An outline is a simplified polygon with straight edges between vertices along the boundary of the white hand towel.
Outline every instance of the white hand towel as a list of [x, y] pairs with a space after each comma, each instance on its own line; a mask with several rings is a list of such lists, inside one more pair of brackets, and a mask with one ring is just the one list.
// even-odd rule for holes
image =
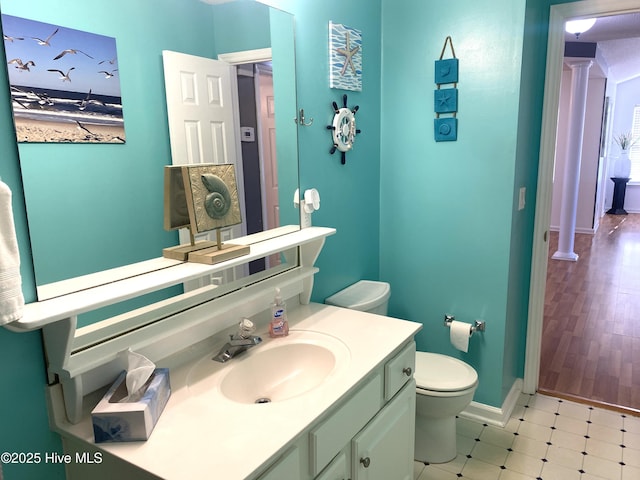
[[15, 231], [11, 199], [11, 191], [7, 185], [0, 181], [0, 326], [22, 318], [24, 303], [24, 299], [21, 288], [20, 261], [18, 246]]

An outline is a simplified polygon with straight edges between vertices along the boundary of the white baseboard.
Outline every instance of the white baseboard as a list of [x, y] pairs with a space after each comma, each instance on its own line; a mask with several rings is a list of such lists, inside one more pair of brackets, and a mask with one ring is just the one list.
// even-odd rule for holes
[[[576, 232], [574, 233], [595, 235], [596, 231], [592, 228], [580, 227], [576, 227], [575, 231]], [[560, 231], [560, 227], [556, 225], [550, 225], [549, 230], [554, 232], [558, 232]]]
[[502, 405], [501, 408], [499, 408], [472, 401], [470, 405], [458, 416], [494, 426], [504, 427], [509, 420], [523, 387], [523, 379], [516, 379]]

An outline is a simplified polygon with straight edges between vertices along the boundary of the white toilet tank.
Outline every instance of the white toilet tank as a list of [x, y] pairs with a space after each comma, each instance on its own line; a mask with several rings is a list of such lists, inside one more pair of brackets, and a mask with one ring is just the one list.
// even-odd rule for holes
[[390, 287], [389, 283], [376, 281], [361, 280], [325, 299], [325, 304], [337, 306], [382, 315], [387, 315], [388, 309], [388, 302], [390, 295]]

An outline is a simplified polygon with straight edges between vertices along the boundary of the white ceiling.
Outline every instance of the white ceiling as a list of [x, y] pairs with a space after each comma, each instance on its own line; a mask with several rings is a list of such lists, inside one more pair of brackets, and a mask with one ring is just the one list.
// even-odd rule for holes
[[607, 63], [616, 82], [622, 82], [640, 76], [640, 12], [622, 15], [603, 17], [598, 18], [594, 26], [589, 30], [581, 34], [577, 40], [573, 34], [565, 34], [565, 41], [597, 43], [601, 53]]

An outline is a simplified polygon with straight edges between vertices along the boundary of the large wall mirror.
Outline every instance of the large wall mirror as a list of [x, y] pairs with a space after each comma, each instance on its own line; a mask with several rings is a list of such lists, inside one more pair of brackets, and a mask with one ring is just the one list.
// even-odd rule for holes
[[[50, 143], [43, 130], [61, 128], [91, 128], [89, 108], [67, 111], [64, 115], [48, 116], [49, 122], [29, 123], [30, 119], [41, 118], [50, 106], [37, 100], [42, 90], [11, 88], [20, 140], [18, 145], [38, 294], [40, 301], [46, 285], [89, 274], [159, 257], [163, 248], [178, 244], [178, 233], [163, 230], [163, 166], [172, 164], [163, 69], [162, 51], [167, 50], [213, 59], [230, 52], [271, 49], [272, 60], [257, 66], [238, 66], [239, 99], [250, 97], [255, 71], [272, 75], [275, 100], [275, 142], [270, 145], [277, 160], [278, 220], [275, 225], [299, 228], [299, 213], [292, 201], [298, 184], [298, 169], [295, 85], [294, 22], [292, 15], [256, 2], [232, 2], [213, 6], [200, 0], [94, 0], [89, 5], [83, 0], [52, 2], [48, 0], [0, 0], [0, 13], [7, 15], [113, 38], [117, 49], [117, 64], [90, 54], [90, 46], [67, 43], [63, 34], [44, 31], [39, 34], [3, 31], [10, 84], [37, 87], [29, 77], [39, 75], [60, 80], [60, 90], [74, 88], [80, 65], [95, 69], [96, 80], [110, 73], [120, 86], [125, 138], [103, 143]], [[243, 112], [247, 107], [240, 106], [240, 124], [244, 135], [253, 130], [253, 141], [238, 141], [239, 150], [248, 156], [241, 160], [247, 167], [242, 178], [244, 218], [253, 223], [243, 233], [250, 234], [264, 230], [267, 223], [263, 218], [250, 218], [264, 211], [264, 206], [255, 207], [266, 185], [257, 159], [263, 146], [258, 145], [260, 121]], [[14, 53], [21, 44], [34, 44], [51, 60], [30, 63], [26, 57], [14, 62]], [[78, 81], [78, 95], [83, 98], [91, 87]], [[53, 70], [67, 72], [77, 64], [78, 68], [65, 79]], [[87, 121], [75, 124], [81, 113]], [[161, 298], [178, 292], [160, 292]], [[92, 90], [91, 96], [97, 98], [101, 92]], [[54, 98], [58, 92], [50, 91], [47, 95]]]

